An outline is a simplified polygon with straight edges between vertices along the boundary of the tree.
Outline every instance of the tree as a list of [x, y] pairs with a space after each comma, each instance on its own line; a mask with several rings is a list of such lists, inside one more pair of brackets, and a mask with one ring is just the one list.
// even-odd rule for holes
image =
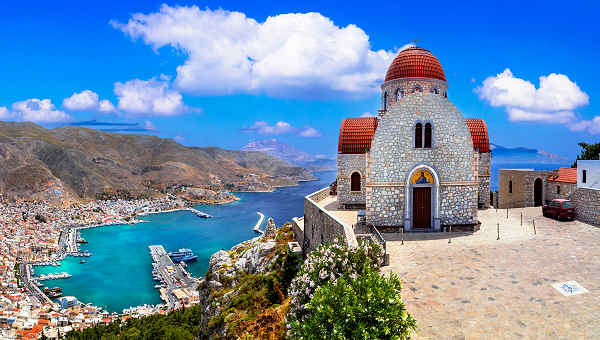
[[[592, 144], [588, 144], [584, 142], [581, 142], [577, 144], [582, 148], [580, 155], [577, 156], [577, 160], [599, 160], [600, 158], [600, 142], [598, 143]], [[577, 164], [575, 161], [571, 167], [575, 168]]]
[[416, 322], [406, 310], [400, 294], [401, 280], [393, 273], [388, 277], [379, 274], [376, 269], [368, 269], [366, 274], [347, 280], [342, 277], [316, 290], [313, 297], [307, 307], [307, 315], [302, 321], [298, 320], [291, 322], [290, 334], [292, 339], [409, 339], [416, 329]]

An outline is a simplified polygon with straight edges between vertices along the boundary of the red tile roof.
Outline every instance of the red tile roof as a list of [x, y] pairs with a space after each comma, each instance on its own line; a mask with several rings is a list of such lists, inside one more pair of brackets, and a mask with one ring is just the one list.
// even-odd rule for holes
[[411, 47], [402, 51], [395, 57], [386, 74], [385, 81], [388, 81], [401, 78], [417, 77], [422, 78], [431, 78], [446, 81], [445, 75], [441, 65], [437, 58], [429, 51], [425, 49], [417, 47]]
[[484, 120], [467, 118], [465, 120], [470, 130], [473, 142], [474, 149], [478, 150], [481, 153], [490, 153], [489, 138], [487, 128], [487, 126]]
[[559, 169], [558, 170], [558, 175], [552, 175], [547, 179], [548, 181], [557, 182], [569, 183], [576, 184], [577, 182], [577, 168], [561, 168]]
[[343, 120], [341, 125], [339, 139], [338, 152], [344, 154], [361, 154], [367, 152], [371, 147], [371, 142], [378, 125], [378, 121], [377, 117], [365, 117], [361, 118], [348, 118]]

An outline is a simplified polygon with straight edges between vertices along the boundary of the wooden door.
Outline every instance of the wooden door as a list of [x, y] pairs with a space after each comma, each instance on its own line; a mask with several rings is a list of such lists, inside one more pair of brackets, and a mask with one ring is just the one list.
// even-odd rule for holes
[[431, 228], [431, 187], [414, 187], [413, 190], [413, 228]]

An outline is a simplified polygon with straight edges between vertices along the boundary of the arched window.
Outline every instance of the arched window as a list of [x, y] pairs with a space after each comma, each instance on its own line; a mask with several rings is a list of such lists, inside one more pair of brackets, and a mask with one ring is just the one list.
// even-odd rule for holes
[[431, 148], [432, 146], [432, 126], [430, 123], [426, 123], [425, 125], [424, 142], [424, 148]]
[[361, 191], [361, 176], [358, 172], [354, 172], [351, 176], [351, 191]]
[[388, 96], [387, 92], [384, 92], [383, 103], [383, 109], [386, 110], [387, 110], [388, 100]]
[[561, 190], [559, 189], [561, 189], [559, 184], [558, 186], [557, 184], [557, 188], [556, 193], [559, 194], [561, 193]]
[[395, 96], [395, 100], [396, 102], [400, 100], [404, 95], [404, 91], [399, 88], [397, 90], [396, 88]]
[[444, 98], [447, 98], [447, 92], [444, 92], [444, 96], [443, 94]]
[[415, 148], [422, 148], [422, 125], [421, 123], [417, 123], [415, 129]]
[[431, 93], [435, 94], [439, 94], [439, 90], [437, 88], [433, 87], [431, 89]]
[[513, 189], [513, 185], [512, 181], [513, 180], [509, 181], [509, 193], [512, 193], [513, 192], [512, 187]]
[[413, 91], [414, 92], [422, 92], [422, 88], [421, 85], [418, 84], [414, 86]]

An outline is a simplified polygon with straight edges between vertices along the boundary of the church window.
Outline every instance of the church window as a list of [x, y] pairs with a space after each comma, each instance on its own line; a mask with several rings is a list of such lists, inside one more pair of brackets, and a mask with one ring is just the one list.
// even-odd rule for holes
[[397, 89], [396, 90], [395, 97], [396, 95], [395, 101], [399, 101], [404, 95], [404, 91], [399, 88]]
[[417, 123], [415, 129], [415, 148], [422, 148], [422, 125], [421, 123]]
[[509, 181], [509, 193], [512, 193], [513, 192], [512, 188], [513, 190], [513, 185], [512, 181]]
[[414, 92], [422, 92], [422, 88], [421, 85], [418, 84], [414, 86], [413, 91]]
[[388, 100], [388, 96], [387, 92], [384, 92], [383, 103], [383, 109], [386, 110], [387, 110]]
[[557, 185], [557, 189], [555, 190], [557, 190], [557, 194], [560, 194], [561, 193], [560, 186], [561, 185]]
[[432, 126], [430, 123], [426, 123], [425, 125], [424, 140], [424, 148], [431, 148], [432, 146]]
[[435, 94], [439, 94], [439, 90], [437, 88], [433, 87], [431, 89], [431, 93]]
[[360, 173], [356, 172], [353, 172], [351, 176], [351, 191], [361, 191], [361, 177]]
[[444, 92], [443, 96], [445, 97], [443, 98], [447, 98], [447, 92]]

